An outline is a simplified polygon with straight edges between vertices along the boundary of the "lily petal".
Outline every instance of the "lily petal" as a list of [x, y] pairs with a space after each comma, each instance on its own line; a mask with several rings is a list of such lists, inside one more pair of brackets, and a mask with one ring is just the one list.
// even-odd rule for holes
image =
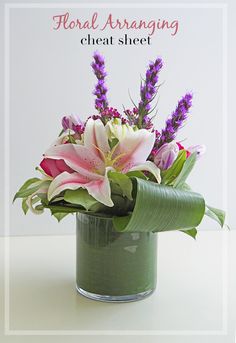
[[[45, 154], [45, 157], [57, 160], [63, 160], [69, 167], [83, 175], [88, 178], [98, 179], [104, 175], [105, 171], [105, 166], [103, 161], [99, 158], [90, 150], [86, 147], [81, 145], [71, 144], [62, 144], [64, 145], [55, 146], [48, 149]], [[101, 175], [96, 172], [94, 171], [98, 171]]]
[[161, 183], [161, 179], [160, 170], [154, 163], [150, 161], [147, 161], [142, 164], [137, 165], [131, 168], [129, 171], [147, 171], [154, 175], [158, 183]]
[[118, 160], [114, 163], [114, 167], [120, 170], [125, 173], [135, 166], [144, 163], [147, 159], [153, 147], [155, 140], [155, 133], [151, 133], [144, 129], [133, 132], [131, 132], [127, 135], [118, 143], [116, 148], [113, 154], [112, 158]]
[[56, 177], [51, 183], [48, 190], [48, 197], [49, 201], [56, 196], [66, 189], [75, 190], [81, 187], [88, 190], [88, 193], [92, 196], [97, 200], [105, 205], [110, 207], [114, 205], [111, 199], [111, 193], [110, 184], [107, 175], [102, 178], [98, 180], [93, 180], [88, 182], [87, 178], [84, 177], [78, 173], [72, 174], [65, 172]]
[[87, 121], [84, 134], [84, 146], [93, 151], [96, 156], [103, 159], [104, 154], [107, 154], [110, 150], [110, 146], [109, 148], [107, 133], [105, 127], [100, 119], [94, 120], [91, 118]]
[[106, 173], [102, 180], [91, 181], [91, 182], [86, 185], [86, 189], [87, 189], [89, 194], [95, 198], [97, 200], [107, 206], [110, 207], [114, 206], [114, 204], [112, 200], [111, 199], [111, 192], [110, 183], [108, 178], [107, 173], [111, 168], [108, 167], [106, 170]]
[[85, 186], [90, 180], [83, 176], [78, 173], [72, 173], [64, 172], [60, 174], [51, 182], [51, 183], [48, 190], [48, 199], [49, 201], [63, 191], [67, 189], [71, 189], [72, 190], [80, 188], [80, 187], [85, 188]]

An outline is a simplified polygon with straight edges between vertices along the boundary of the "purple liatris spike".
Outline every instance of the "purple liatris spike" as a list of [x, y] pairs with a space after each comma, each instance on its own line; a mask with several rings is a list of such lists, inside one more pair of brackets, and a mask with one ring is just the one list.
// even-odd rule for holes
[[103, 56], [101, 55], [97, 52], [95, 52], [93, 56], [94, 60], [91, 65], [96, 76], [98, 80], [94, 91], [93, 94], [96, 95], [95, 106], [96, 109], [100, 112], [104, 110], [108, 107], [108, 103], [106, 95], [108, 89], [107, 88], [105, 84], [105, 78], [107, 74], [105, 70], [105, 62]]
[[141, 84], [140, 91], [141, 99], [139, 103], [138, 110], [139, 108], [139, 114], [141, 118], [140, 122], [142, 123], [143, 117], [148, 114], [151, 108], [150, 104], [154, 97], [157, 91], [158, 75], [163, 65], [162, 59], [158, 58], [154, 62], [150, 62], [148, 68], [146, 72], [145, 82]]
[[167, 119], [165, 128], [162, 130], [160, 138], [158, 139], [157, 146], [159, 147], [163, 145], [165, 143], [173, 141], [175, 139], [177, 131], [180, 129], [187, 118], [187, 115], [189, 110], [192, 105], [192, 94], [188, 93], [178, 102], [178, 104], [175, 110], [171, 115], [170, 118]]

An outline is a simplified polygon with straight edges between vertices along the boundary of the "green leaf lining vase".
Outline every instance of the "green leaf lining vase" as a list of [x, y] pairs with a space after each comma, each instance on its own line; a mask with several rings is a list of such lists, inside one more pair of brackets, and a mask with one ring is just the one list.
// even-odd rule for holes
[[139, 300], [151, 294], [156, 288], [157, 243], [157, 234], [150, 232], [118, 232], [113, 228], [112, 218], [105, 218], [79, 213], [77, 216], [76, 243], [77, 241], [76, 272], [76, 286], [79, 293], [91, 299], [110, 302], [123, 302]]

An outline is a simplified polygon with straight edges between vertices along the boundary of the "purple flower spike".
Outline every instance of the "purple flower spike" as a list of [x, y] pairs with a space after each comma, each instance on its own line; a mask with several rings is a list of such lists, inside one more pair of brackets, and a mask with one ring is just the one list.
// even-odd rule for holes
[[107, 74], [105, 70], [105, 64], [104, 57], [97, 52], [95, 52], [93, 56], [94, 60], [94, 61], [91, 65], [96, 76], [98, 80], [97, 84], [93, 93], [96, 97], [95, 104], [95, 108], [100, 112], [104, 110], [108, 107], [108, 103], [106, 95], [108, 89], [107, 88], [105, 84], [105, 78]]
[[149, 66], [146, 72], [146, 77], [144, 83], [145, 84], [141, 84], [140, 91], [141, 99], [138, 106], [140, 117], [140, 125], [142, 128], [142, 122], [145, 115], [147, 115], [151, 108], [150, 102], [152, 101], [157, 91], [158, 74], [161, 69], [163, 65], [162, 59], [158, 58], [154, 62], [150, 62]]
[[184, 122], [187, 118], [187, 115], [189, 110], [192, 105], [192, 94], [188, 93], [178, 102], [178, 104], [174, 112], [172, 113], [170, 118], [166, 120], [166, 125], [165, 129], [162, 130], [161, 135], [157, 143], [158, 148], [159, 147], [163, 145], [165, 143], [173, 141], [175, 139], [177, 131], [181, 128]]

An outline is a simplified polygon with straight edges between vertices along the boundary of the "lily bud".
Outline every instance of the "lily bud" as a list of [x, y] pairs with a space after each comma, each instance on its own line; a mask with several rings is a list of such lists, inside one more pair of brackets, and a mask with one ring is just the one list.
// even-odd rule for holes
[[108, 121], [105, 127], [109, 140], [111, 140], [114, 138], [118, 139], [119, 141], [123, 138], [127, 136], [126, 135], [134, 131], [133, 127], [127, 124], [123, 124], [121, 119], [119, 118], [113, 118], [112, 120]]

